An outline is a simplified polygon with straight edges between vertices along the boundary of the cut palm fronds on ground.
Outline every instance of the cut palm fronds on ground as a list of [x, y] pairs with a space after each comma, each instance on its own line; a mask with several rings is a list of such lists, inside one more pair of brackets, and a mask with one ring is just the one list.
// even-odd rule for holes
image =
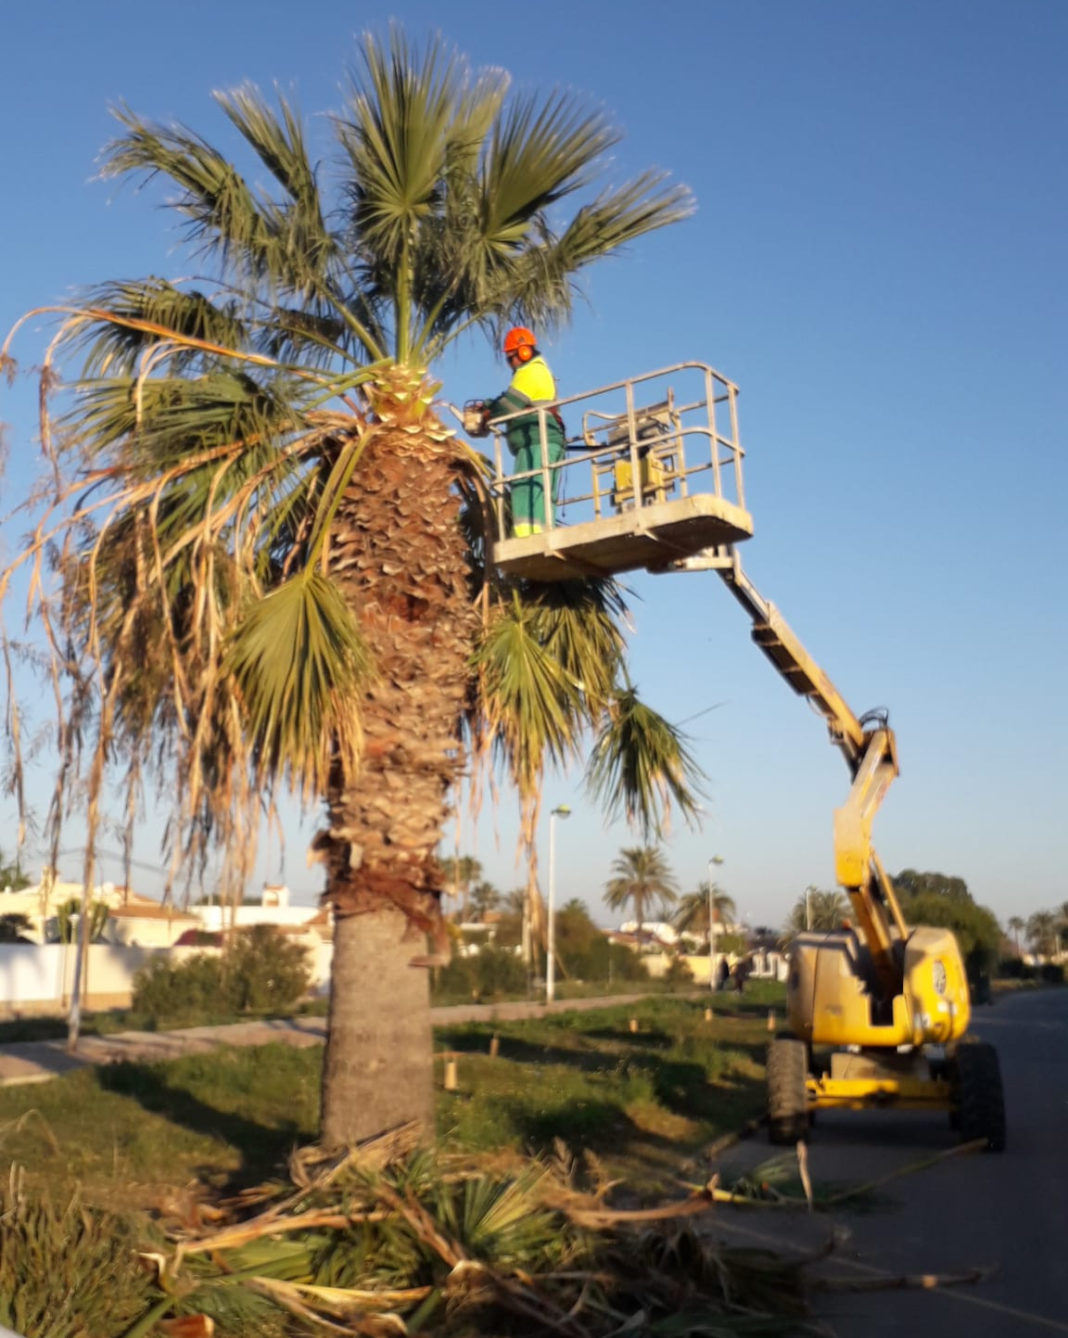
[[592, 1193], [575, 1183], [581, 1167], [559, 1153], [551, 1162], [531, 1162], [510, 1173], [487, 1173], [462, 1162], [423, 1151], [376, 1169], [357, 1156], [333, 1160], [316, 1172], [301, 1164], [302, 1188], [275, 1186], [273, 1202], [258, 1196], [256, 1217], [191, 1234], [187, 1224], [176, 1229], [157, 1281], [175, 1298], [175, 1308], [214, 1319], [217, 1335], [227, 1335], [241, 1294], [272, 1304], [294, 1323], [363, 1335], [505, 1333], [535, 1327], [572, 1338], [601, 1338], [636, 1323], [649, 1334], [678, 1335], [815, 1332], [807, 1312], [804, 1262], [713, 1245], [674, 1218], [711, 1207], [712, 1199], [702, 1191], [686, 1200], [644, 1209], [614, 1209], [604, 1201], [604, 1182], [594, 1169]]
[[[321, 1331], [374, 1338], [506, 1336], [535, 1331], [570, 1338], [608, 1338], [629, 1331], [657, 1338], [731, 1338], [744, 1335], [823, 1334], [808, 1305], [813, 1289], [869, 1288], [867, 1283], [811, 1275], [833, 1257], [834, 1240], [816, 1252], [725, 1246], [687, 1220], [736, 1195], [711, 1183], [672, 1203], [614, 1207], [607, 1194], [628, 1195], [627, 1187], [607, 1183], [596, 1161], [577, 1159], [558, 1146], [555, 1157], [496, 1172], [426, 1149], [404, 1157], [350, 1154], [317, 1162], [305, 1157], [296, 1168], [301, 1184], [276, 1184], [226, 1204], [226, 1220], [208, 1227], [187, 1213], [161, 1237], [145, 1225], [142, 1239], [73, 1203], [65, 1212], [31, 1208], [15, 1180], [0, 1206], [2, 1268], [10, 1271], [13, 1245], [24, 1259], [17, 1275], [0, 1277], [0, 1287], [18, 1287], [22, 1309], [0, 1317], [29, 1338], [79, 1338], [89, 1331], [97, 1338], [293, 1338]], [[64, 1275], [71, 1307], [67, 1326], [41, 1327], [51, 1304], [52, 1272], [72, 1239]], [[980, 1271], [957, 1275], [919, 1275], [873, 1280], [872, 1287], [947, 1286], [982, 1279]], [[99, 1306], [111, 1300], [114, 1276], [120, 1279], [125, 1319], [114, 1324]], [[762, 1170], [764, 1191], [790, 1169], [779, 1159]], [[81, 1290], [98, 1309], [81, 1310]]]

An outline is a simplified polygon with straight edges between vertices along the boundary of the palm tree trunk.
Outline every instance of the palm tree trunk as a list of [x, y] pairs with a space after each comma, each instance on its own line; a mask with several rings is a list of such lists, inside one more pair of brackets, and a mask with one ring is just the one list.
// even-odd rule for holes
[[[457, 735], [466, 700], [469, 662], [481, 622], [469, 590], [466, 542], [460, 527], [456, 474], [462, 466], [456, 447], [429, 416], [416, 431], [380, 430], [371, 439], [337, 514], [331, 564], [333, 575], [358, 618], [378, 675], [365, 692], [360, 709], [365, 738], [360, 775], [335, 775], [327, 795], [329, 827], [314, 843], [327, 868], [326, 896], [338, 920], [323, 1084], [322, 1135], [328, 1146], [348, 1144], [416, 1117], [431, 1137], [432, 1054], [426, 968], [448, 945], [439, 902], [444, 880], [436, 853], [454, 798], [454, 787], [464, 761]], [[405, 1075], [398, 1083], [382, 1079], [388, 1069]], [[427, 958], [427, 934], [435, 950]]]
[[426, 1059], [431, 1047], [428, 971], [409, 966], [413, 944], [405, 939], [406, 918], [398, 909], [390, 907], [360, 915], [342, 916], [336, 920], [328, 1025], [330, 1041], [324, 1059], [322, 1140], [328, 1148], [349, 1145], [406, 1121], [415, 1121], [427, 1132], [433, 1131], [433, 1085]]

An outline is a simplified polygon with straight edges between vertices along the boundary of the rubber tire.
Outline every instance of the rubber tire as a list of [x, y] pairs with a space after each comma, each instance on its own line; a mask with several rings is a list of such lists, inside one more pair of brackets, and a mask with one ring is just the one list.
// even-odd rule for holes
[[962, 1143], [986, 1138], [988, 1151], [1003, 1152], [1006, 1145], [1006, 1124], [1002, 1080], [997, 1052], [993, 1046], [983, 1043], [961, 1045], [951, 1064], [954, 1099], [950, 1117], [951, 1125], [957, 1129]]
[[807, 1047], [803, 1041], [788, 1039], [777, 1039], [768, 1045], [766, 1070], [767, 1084], [769, 1139], [773, 1144], [792, 1145], [806, 1138], [809, 1124], [806, 1081], [808, 1066]]

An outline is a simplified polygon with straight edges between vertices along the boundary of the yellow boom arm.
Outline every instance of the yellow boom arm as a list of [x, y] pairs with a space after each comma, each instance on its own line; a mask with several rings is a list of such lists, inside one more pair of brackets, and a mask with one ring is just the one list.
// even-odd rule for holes
[[823, 670], [817, 665], [773, 604], [763, 598], [746, 576], [736, 552], [730, 548], [730, 565], [717, 565], [721, 578], [753, 619], [752, 637], [794, 691], [808, 699], [826, 721], [831, 740], [844, 755], [854, 783], [844, 804], [834, 813], [834, 843], [837, 880], [849, 895], [860, 931], [870, 950], [878, 982], [889, 995], [900, 989], [901, 965], [892, 952], [895, 936], [904, 941], [908, 932], [891, 882], [871, 843], [872, 820], [898, 770], [895, 740], [882, 712], [858, 719]]

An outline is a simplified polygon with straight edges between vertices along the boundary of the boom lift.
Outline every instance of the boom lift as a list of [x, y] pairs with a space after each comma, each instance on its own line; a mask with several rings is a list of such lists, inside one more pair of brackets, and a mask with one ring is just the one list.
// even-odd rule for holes
[[[798, 934], [790, 950], [787, 995], [790, 1034], [770, 1042], [767, 1069], [769, 1132], [774, 1143], [804, 1139], [815, 1109], [884, 1106], [946, 1110], [963, 1140], [984, 1139], [992, 1151], [1005, 1147], [1005, 1120], [998, 1058], [993, 1046], [964, 1042], [971, 1015], [967, 979], [956, 937], [947, 928], [909, 927], [870, 837], [874, 816], [898, 770], [895, 739], [884, 711], [857, 717], [772, 603], [764, 599], [744, 572], [735, 545], [752, 535], [752, 521], [745, 508], [737, 412], [738, 387], [703, 363], [686, 363], [561, 401], [556, 407], [568, 417], [581, 408], [582, 434], [569, 440], [571, 458], [552, 466], [543, 445], [541, 472], [546, 494], [552, 491], [551, 470], [567, 471], [568, 505], [580, 513], [566, 524], [550, 510], [546, 532], [516, 539], [508, 536], [507, 490], [520, 476], [504, 473], [500, 436], [508, 420], [495, 422], [495, 564], [515, 576], [544, 581], [644, 569], [656, 572], [715, 570], [750, 617], [753, 639], [788, 684], [820, 713], [851, 774], [851, 789], [833, 821], [836, 879], [849, 895], [854, 921], [832, 932]], [[589, 469], [591, 491], [570, 487], [578, 471]], [[696, 392], [678, 394], [696, 381]]]

